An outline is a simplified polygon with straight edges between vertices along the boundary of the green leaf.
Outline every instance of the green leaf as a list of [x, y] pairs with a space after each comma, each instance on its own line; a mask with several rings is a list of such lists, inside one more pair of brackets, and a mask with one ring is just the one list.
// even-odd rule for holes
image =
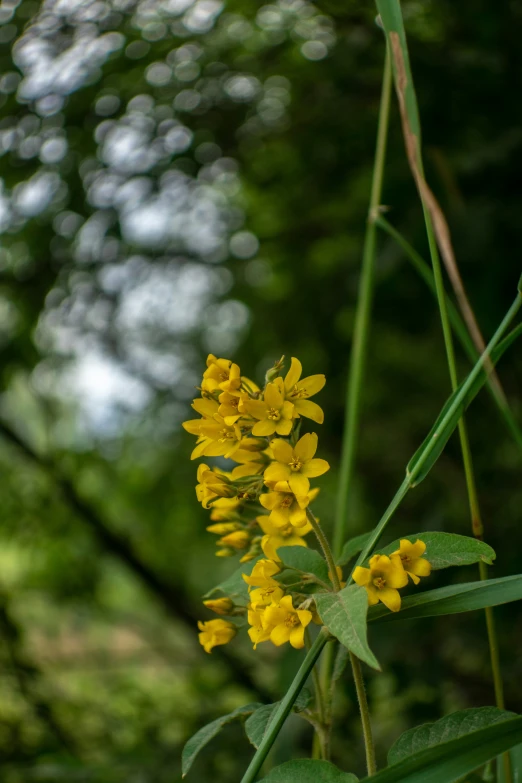
[[495, 707], [482, 707], [462, 710], [449, 715], [433, 723], [427, 723], [407, 731], [393, 744], [388, 753], [388, 764], [392, 765], [417, 752], [441, 743], [449, 741], [494, 724], [516, 717], [515, 713], [499, 709]]
[[[244, 728], [248, 738], [252, 744], [256, 749], [258, 749], [270, 723], [272, 717], [280, 702], [259, 706], [251, 716], [246, 720]], [[297, 713], [301, 712], [307, 708], [311, 701], [312, 695], [308, 689], [304, 688], [296, 699], [292, 710]]]
[[182, 776], [184, 777], [188, 772], [198, 754], [208, 743], [212, 739], [228, 724], [237, 719], [242, 719], [255, 712], [261, 705], [258, 703], [251, 703], [239, 708], [232, 712], [213, 721], [202, 728], [188, 740], [183, 749], [182, 754]]
[[[471, 537], [441, 532], [424, 532], [413, 535], [409, 535], [401, 537], [413, 543], [419, 539], [426, 544], [425, 558], [429, 560], [433, 570], [438, 570], [452, 566], [460, 566], [472, 564], [482, 561], [491, 565], [496, 556], [495, 551], [484, 542]], [[400, 538], [385, 547], [377, 550], [380, 554], [389, 555], [400, 547]]]
[[[443, 424], [445, 416], [452, 407], [457, 397], [461, 393], [462, 387], [467, 381], [463, 382], [447, 400], [433, 426], [425, 439], [408, 464], [406, 471], [407, 475], [412, 477], [410, 484], [414, 488], [426, 477], [444, 449], [446, 444], [454, 431], [463, 413], [478, 393], [486, 381], [487, 376], [485, 370], [481, 369], [459, 405], [457, 405], [448, 420]], [[495, 366], [503, 354], [516, 338], [522, 334], [522, 325], [519, 325], [490, 352], [490, 363]], [[429, 456], [423, 463], [421, 469], [417, 467], [420, 460], [429, 449]]]
[[331, 586], [331, 582], [328, 574], [328, 566], [326, 562], [319, 552], [315, 550], [300, 546], [288, 546], [277, 549], [278, 556], [286, 567], [293, 569], [303, 574], [311, 574], [315, 576], [327, 585]]
[[361, 552], [370, 536], [370, 533], [364, 533], [345, 542], [341, 553], [336, 563], [341, 566], [344, 565]]
[[241, 574], [250, 575], [254, 565], [265, 556], [261, 555], [247, 563], [243, 564], [228, 578], [205, 594], [204, 598], [210, 598], [217, 592], [221, 593], [231, 598], [237, 604], [241, 604], [245, 605], [249, 602], [248, 587]]
[[385, 621], [401, 619], [410, 619], [459, 613], [502, 604], [522, 599], [522, 575], [501, 578], [454, 585], [429, 591], [405, 598], [402, 602], [401, 612], [391, 613], [381, 604], [371, 608], [369, 621], [380, 620]]
[[314, 595], [315, 602], [322, 621], [327, 628], [339, 641], [359, 658], [373, 668], [380, 670], [379, 663], [369, 648], [367, 640], [367, 621], [368, 599], [366, 590], [356, 585], [351, 585], [336, 593], [322, 593]]
[[472, 732], [458, 738], [419, 751], [373, 775], [364, 779], [361, 783], [453, 783], [501, 753], [522, 742], [522, 717], [517, 716]]
[[260, 781], [260, 783], [357, 783], [358, 779], [355, 775], [343, 772], [331, 763], [327, 761], [314, 760], [308, 759], [302, 759], [300, 760], [288, 761], [272, 769], [269, 774]]

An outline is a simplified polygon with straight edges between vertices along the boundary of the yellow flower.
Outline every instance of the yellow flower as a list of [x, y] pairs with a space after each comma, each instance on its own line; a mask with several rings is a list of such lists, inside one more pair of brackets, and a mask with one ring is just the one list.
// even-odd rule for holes
[[248, 630], [248, 634], [253, 644], [255, 650], [260, 642], [269, 641], [271, 629], [270, 627], [264, 628], [263, 625], [263, 618], [265, 610], [264, 606], [255, 609], [251, 604], [248, 607], [248, 621], [251, 627]]
[[294, 448], [287, 442], [279, 439], [274, 440], [270, 443], [275, 460], [265, 471], [264, 475], [265, 481], [288, 481], [291, 490], [297, 496], [306, 496], [310, 488], [309, 478], [317, 477], [325, 473], [330, 467], [327, 461], [322, 459], [313, 459], [317, 448], [318, 436], [314, 433], [307, 433], [297, 442]]
[[242, 439], [241, 430], [237, 424], [229, 426], [220, 415], [216, 413], [212, 419], [203, 419], [200, 423], [199, 428], [199, 432], [201, 440], [191, 454], [191, 460], [202, 456], [222, 456], [229, 458], [239, 449]]
[[222, 536], [235, 531], [241, 529], [241, 527], [238, 523], [234, 522], [220, 522], [207, 527], [206, 530], [212, 533]]
[[317, 489], [312, 490], [302, 497], [297, 497], [290, 489], [288, 482], [281, 481], [274, 483], [272, 491], [260, 495], [259, 500], [260, 504], [266, 509], [271, 511], [269, 519], [276, 527], [285, 527], [288, 523], [297, 528], [301, 528], [305, 526], [307, 522], [306, 509], [310, 502], [319, 494]]
[[224, 546], [237, 550], [245, 549], [248, 545], [250, 541], [250, 536], [245, 530], [237, 530], [222, 537], [216, 544]]
[[258, 420], [252, 430], [252, 435], [266, 437], [276, 433], [280, 435], [287, 435], [291, 432], [294, 405], [290, 402], [284, 400], [284, 388], [282, 379], [277, 379], [272, 383], [268, 383], [265, 389], [263, 400], [248, 400], [244, 402], [244, 407], [249, 414]]
[[422, 557], [426, 549], [426, 545], [423, 541], [417, 540], [413, 545], [408, 539], [400, 539], [400, 548], [391, 555], [399, 555], [403, 567], [415, 584], [419, 584], [419, 577], [429, 576], [431, 572], [431, 566], [430, 562]]
[[309, 523], [302, 527], [296, 528], [289, 523], [283, 527], [279, 527], [272, 522], [268, 516], [258, 516], [256, 520], [265, 534], [261, 541], [261, 547], [266, 557], [273, 561], [280, 562], [277, 553], [277, 549], [283, 546], [308, 546], [306, 542], [302, 537], [312, 529]]
[[219, 498], [213, 502], [210, 517], [211, 520], [216, 521], [225, 521], [237, 519], [237, 515], [236, 510], [240, 504], [240, 502], [237, 498]]
[[227, 597], [222, 598], [214, 599], [203, 601], [204, 606], [217, 614], [222, 615], [228, 615], [233, 610], [234, 604], [232, 600]]
[[270, 639], [277, 647], [289, 641], [292, 647], [296, 649], [301, 649], [304, 645], [304, 639], [305, 629], [312, 619], [312, 613], [307, 610], [294, 609], [292, 601], [292, 596], [288, 595], [282, 598], [278, 604], [273, 604], [266, 608], [263, 614], [262, 623], [263, 627], [267, 630], [271, 626]]
[[283, 589], [275, 581], [274, 585], [270, 585], [252, 590], [250, 593], [250, 599], [252, 608], [257, 610], [260, 607], [265, 607], [273, 603], [278, 603], [284, 595]]
[[290, 368], [284, 380], [285, 398], [295, 405], [294, 417], [303, 416], [309, 418], [322, 425], [324, 418], [324, 414], [320, 406], [308, 399], [317, 393], [324, 387], [326, 380], [323, 374], [310, 376], [301, 380], [302, 366], [298, 359], [292, 356]]
[[370, 559], [369, 564], [370, 568], [356, 567], [353, 573], [353, 578], [356, 583], [366, 588], [368, 595], [368, 604], [374, 605], [381, 601], [392, 611], [400, 611], [401, 599], [398, 589], [405, 586], [408, 581], [408, 577], [402, 566], [400, 558], [396, 555], [389, 556], [376, 554]]
[[209, 504], [216, 500], [219, 497], [234, 497], [237, 493], [236, 489], [231, 484], [227, 477], [210, 469], [205, 463], [198, 466], [197, 477], [198, 483], [196, 487], [196, 492], [197, 498], [204, 508], [209, 508]]
[[240, 392], [222, 392], [219, 396], [219, 405], [218, 412], [224, 419], [227, 425], [233, 425], [245, 412], [245, 401], [250, 399], [248, 393], [239, 391]]
[[200, 643], [208, 654], [215, 646], [227, 644], [237, 634], [237, 628], [233, 623], [220, 619], [216, 619], [204, 622], [198, 621], [198, 627], [200, 631], [198, 635]]
[[231, 392], [239, 390], [241, 383], [240, 370], [239, 366], [226, 359], [219, 359], [210, 353], [207, 359], [207, 368], [203, 375], [202, 390], [209, 392], [222, 391]]
[[279, 586], [278, 582], [272, 577], [276, 574], [280, 572], [279, 566], [275, 563], [267, 559], [262, 559], [255, 564], [250, 576], [242, 573], [242, 577], [249, 586], [260, 587]]

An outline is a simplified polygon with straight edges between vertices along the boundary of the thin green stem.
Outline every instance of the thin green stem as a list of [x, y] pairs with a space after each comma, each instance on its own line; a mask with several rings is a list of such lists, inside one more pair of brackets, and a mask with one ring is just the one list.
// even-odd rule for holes
[[[320, 679], [318, 670], [315, 664], [312, 670], [312, 677], [314, 685], [315, 699], [318, 716], [320, 725], [319, 729], [314, 725], [313, 751], [312, 754], [313, 758], [321, 758], [328, 761], [329, 751], [326, 741], [325, 728], [325, 705], [323, 696], [322, 685]], [[312, 645], [308, 628], [305, 628], [305, 641], [308, 651]]]
[[282, 726], [291, 710], [299, 693], [302, 689], [320, 654], [330, 637], [327, 631], [324, 627], [319, 633], [308, 652], [287, 692], [280, 703], [256, 752], [240, 783], [253, 783]]
[[[385, 218], [380, 213], [375, 220], [376, 225], [390, 235], [404, 251], [406, 256], [436, 297], [436, 290], [433, 273], [430, 266], [397, 229]], [[454, 332], [470, 360], [474, 363], [479, 357], [479, 353], [458, 310], [445, 292], [447, 311]], [[495, 401], [499, 411], [503, 418], [507, 428], [519, 447], [522, 449], [522, 431], [517, 423], [509, 406], [498, 390], [497, 386], [488, 377], [487, 386], [488, 390]]]
[[328, 541], [319, 523], [311, 510], [308, 508], [306, 509], [307, 517], [312, 527], [320, 545], [329, 568], [329, 575], [335, 591], [338, 592], [341, 588], [340, 582], [334, 558]]
[[390, 53], [387, 46], [384, 66], [378, 127], [369, 209], [365, 236], [361, 271], [347, 389], [346, 406], [333, 541], [333, 551], [337, 557], [340, 553], [344, 540], [349, 498], [353, 477], [355, 457], [358, 439], [362, 387], [367, 349], [373, 292], [373, 285], [376, 245], [376, 229], [375, 220], [381, 198], [388, 129], [392, 78]]
[[377, 768], [376, 764], [374, 744], [369, 709], [361, 666], [360, 660], [350, 651], [350, 657], [358, 701], [359, 705], [365, 746], [367, 770], [369, 776], [374, 774]]

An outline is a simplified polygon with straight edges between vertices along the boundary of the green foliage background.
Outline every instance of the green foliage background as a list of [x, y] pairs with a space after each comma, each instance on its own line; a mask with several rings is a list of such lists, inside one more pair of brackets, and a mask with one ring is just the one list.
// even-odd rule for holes
[[[280, 354], [299, 356], [307, 373], [326, 372], [319, 451], [333, 467], [320, 481], [319, 515], [326, 528], [331, 525], [344, 410], [344, 394], [368, 196], [384, 50], [372, 3], [286, 0], [264, 6], [248, 1], [102, 0], [64, 3], [23, 1], [0, 8], [0, 374], [0, 766], [3, 781], [177, 781], [181, 745], [199, 726], [248, 701], [278, 699], [301, 658], [295, 651], [251, 650], [245, 637], [208, 657], [197, 644], [195, 620], [205, 615], [198, 598], [235, 566], [217, 559], [193, 490], [196, 466], [188, 461], [193, 439], [180, 430], [208, 350], [230, 357], [256, 379]], [[448, 217], [463, 278], [483, 331], [489, 336], [512, 300], [519, 275], [522, 144], [520, 90], [522, 3], [418, 2], [402, 3], [422, 116], [427, 176]], [[349, 528], [353, 536], [374, 526], [450, 390], [437, 308], [397, 245], [380, 235], [375, 299], [357, 479]], [[372, 629], [371, 642], [385, 673], [366, 672], [380, 760], [402, 730], [456, 709], [493, 703], [483, 615], [476, 613]], [[520, 572], [521, 458], [488, 397], [482, 393], [468, 415], [487, 541], [498, 551], [494, 577]], [[412, 493], [389, 529], [389, 540], [419, 529], [469, 533], [469, 515], [457, 440], [453, 440], [427, 481]], [[421, 211], [408, 168], [394, 105], [383, 199], [389, 220], [427, 255]], [[191, 774], [197, 781], [236, 781], [253, 750], [232, 725], [199, 758]], [[515, 604], [497, 609], [508, 710], [522, 710], [520, 608]], [[352, 686], [348, 677], [339, 685], [334, 759], [342, 768], [362, 773], [363, 753]], [[310, 747], [310, 731], [294, 716], [273, 751], [272, 762], [305, 755]], [[500, 364], [500, 376], [519, 422], [522, 362], [517, 345]], [[471, 568], [432, 576], [432, 587], [476, 576]]]

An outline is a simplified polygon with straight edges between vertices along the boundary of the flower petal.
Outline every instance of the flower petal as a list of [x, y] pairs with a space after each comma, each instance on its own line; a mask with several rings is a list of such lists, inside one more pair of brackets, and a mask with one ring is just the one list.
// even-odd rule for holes
[[317, 374], [315, 375], [309, 376], [299, 381], [298, 388], [301, 393], [305, 392], [307, 397], [311, 397], [320, 391], [324, 386], [326, 382], [325, 374]]
[[293, 425], [292, 419], [281, 419], [275, 423], [275, 431], [280, 435], [289, 435]]
[[368, 602], [369, 606], [376, 605], [379, 601], [380, 591], [371, 584], [365, 586], [368, 596]]
[[264, 508], [268, 510], [272, 510], [280, 501], [279, 495], [272, 492], [262, 493], [259, 497], [259, 501]]
[[285, 464], [278, 462], [273, 462], [265, 469], [264, 476], [265, 480], [278, 482], [279, 481], [288, 481], [292, 472], [289, 466]]
[[431, 571], [431, 565], [427, 559], [419, 558], [412, 561], [409, 565], [408, 571], [412, 574], [425, 577], [430, 575]]
[[285, 643], [289, 641], [290, 635], [291, 630], [285, 624], [281, 624], [272, 629], [270, 635], [270, 639], [276, 646], [280, 646]]
[[289, 639], [291, 646], [296, 649], [302, 649], [304, 646], [304, 639], [305, 629], [303, 625], [301, 625], [291, 629]]
[[291, 392], [300, 379], [302, 372], [302, 366], [300, 361], [297, 358], [293, 357], [291, 359], [291, 364], [288, 372], [284, 380], [284, 386], [287, 393]]
[[302, 496], [306, 496], [309, 490], [310, 486], [309, 479], [305, 476], [300, 473], [294, 472], [292, 473], [289, 468], [290, 475], [287, 480], [289, 484], [292, 491], [296, 495]]
[[318, 437], [316, 433], [307, 433], [300, 438], [294, 449], [295, 455], [303, 462], [307, 462], [313, 458], [317, 449]]
[[268, 419], [266, 419], [257, 422], [254, 426], [252, 430], [252, 434], [257, 437], [265, 437], [274, 434], [276, 427], [276, 422]]
[[398, 590], [387, 586], [378, 591], [379, 598], [391, 611], [396, 612], [400, 610], [401, 602], [401, 598]]
[[270, 444], [272, 451], [274, 455], [274, 459], [279, 462], [287, 464], [293, 459], [294, 453], [292, 448], [289, 443], [280, 439], [274, 439]]
[[261, 420], [265, 419], [267, 415], [267, 407], [266, 403], [260, 400], [248, 400], [244, 402], [244, 407], [249, 414], [255, 418]]
[[358, 566], [354, 570], [352, 576], [353, 580], [360, 586], [365, 586], [369, 583], [371, 576], [370, 569]]
[[312, 621], [312, 614], [310, 611], [306, 610], [296, 610], [299, 619], [301, 624], [305, 627]]
[[301, 471], [302, 474], [310, 478], [316, 477], [322, 475], [329, 470], [330, 467], [328, 462], [326, 460], [318, 458], [314, 458], [305, 463], [302, 468]]
[[324, 413], [321, 407], [314, 402], [306, 399], [295, 399], [294, 402], [295, 412], [300, 415], [310, 419], [321, 425], [324, 421]]
[[277, 410], [281, 409], [283, 404], [283, 397], [275, 383], [268, 383], [265, 390], [264, 394], [264, 398], [266, 405], [270, 408], [274, 408]]

